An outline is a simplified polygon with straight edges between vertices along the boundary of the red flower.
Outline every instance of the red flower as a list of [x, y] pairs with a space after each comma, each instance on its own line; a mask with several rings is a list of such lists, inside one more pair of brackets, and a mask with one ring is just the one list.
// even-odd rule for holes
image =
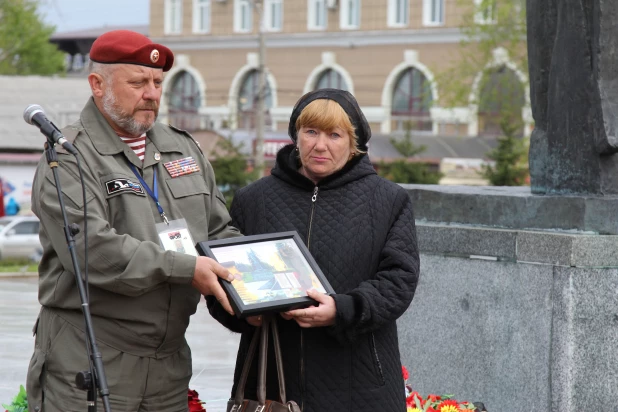
[[408, 407], [409, 406], [416, 407], [415, 398], [418, 398], [422, 405], [424, 404], [424, 400], [423, 399], [418, 392], [415, 391], [411, 393], [410, 394], [406, 399], [406, 403]]
[[189, 412], [206, 412], [206, 410], [203, 406], [203, 402], [199, 400], [199, 395], [197, 391], [188, 389], [188, 404]]
[[435, 402], [441, 400], [441, 397], [439, 395], [431, 394], [427, 396], [427, 400], [431, 402]]
[[407, 381], [409, 378], [409, 373], [405, 366], [402, 366], [402, 372], [404, 381]]

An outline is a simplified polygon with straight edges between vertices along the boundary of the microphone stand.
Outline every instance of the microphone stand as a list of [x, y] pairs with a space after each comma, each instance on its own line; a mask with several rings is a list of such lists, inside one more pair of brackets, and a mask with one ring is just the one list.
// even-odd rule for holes
[[52, 170], [57, 191], [61, 211], [64, 223], [64, 231], [73, 266], [77, 286], [82, 304], [82, 311], [84, 316], [86, 329], [86, 335], [90, 370], [78, 373], [75, 380], [77, 387], [83, 390], [87, 390], [87, 398], [88, 412], [96, 412], [96, 391], [98, 387], [103, 404], [105, 412], [111, 412], [111, 408], [109, 398], [109, 391], [102, 361], [102, 356], [96, 343], [86, 290], [81, 274], [75, 250], [75, 241], [74, 237], [79, 231], [79, 227], [75, 224], [69, 225], [62, 194], [60, 182], [57, 169], [58, 165], [57, 153], [54, 148], [54, 142], [48, 137], [45, 146], [45, 153], [48, 164]]

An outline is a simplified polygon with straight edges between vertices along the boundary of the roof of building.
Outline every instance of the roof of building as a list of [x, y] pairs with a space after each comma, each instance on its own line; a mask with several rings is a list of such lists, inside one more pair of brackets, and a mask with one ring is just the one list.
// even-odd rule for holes
[[147, 36], [149, 35], [149, 25], [123, 25], [121, 26], [104, 26], [93, 28], [71, 31], [54, 33], [50, 38], [50, 42], [56, 44], [59, 49], [71, 55], [80, 54], [85, 55], [89, 54], [93, 42], [101, 35], [109, 31], [122, 29], [134, 31]]
[[114, 30], [131, 30], [142, 34], [148, 36], [149, 32], [149, 25], [109, 25], [97, 27], [79, 30], [54, 33], [50, 38], [51, 43], [61, 40], [74, 39], [95, 39], [104, 33]]
[[91, 94], [90, 88], [85, 78], [44, 77], [40, 76], [0, 76], [0, 151], [42, 151], [45, 139], [35, 127], [26, 123], [23, 118], [24, 109], [32, 104], [37, 104], [43, 107], [47, 117], [60, 128], [77, 120], [84, 105]]

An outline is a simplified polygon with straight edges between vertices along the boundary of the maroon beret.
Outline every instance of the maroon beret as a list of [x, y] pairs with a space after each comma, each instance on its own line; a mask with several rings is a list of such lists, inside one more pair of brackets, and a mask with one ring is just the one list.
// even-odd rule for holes
[[173, 64], [174, 58], [172, 51], [168, 48], [162, 45], [154, 43], [147, 37], [139, 33], [127, 30], [115, 30], [103, 34], [96, 39], [91, 47], [90, 58], [94, 62], [107, 64], [118, 63], [133, 64], [156, 68], [161, 68], [164, 72], [169, 71]]

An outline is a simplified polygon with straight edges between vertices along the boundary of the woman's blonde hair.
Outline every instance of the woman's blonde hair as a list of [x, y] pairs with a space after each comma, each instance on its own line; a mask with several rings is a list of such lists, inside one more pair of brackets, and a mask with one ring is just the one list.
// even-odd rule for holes
[[298, 117], [295, 124], [297, 134], [302, 127], [314, 127], [321, 130], [327, 131], [331, 131], [338, 127], [344, 129], [350, 137], [350, 149], [353, 154], [365, 153], [358, 149], [358, 138], [355, 132], [355, 128], [346, 112], [336, 101], [328, 99], [316, 99], [308, 104], [302, 111]]

